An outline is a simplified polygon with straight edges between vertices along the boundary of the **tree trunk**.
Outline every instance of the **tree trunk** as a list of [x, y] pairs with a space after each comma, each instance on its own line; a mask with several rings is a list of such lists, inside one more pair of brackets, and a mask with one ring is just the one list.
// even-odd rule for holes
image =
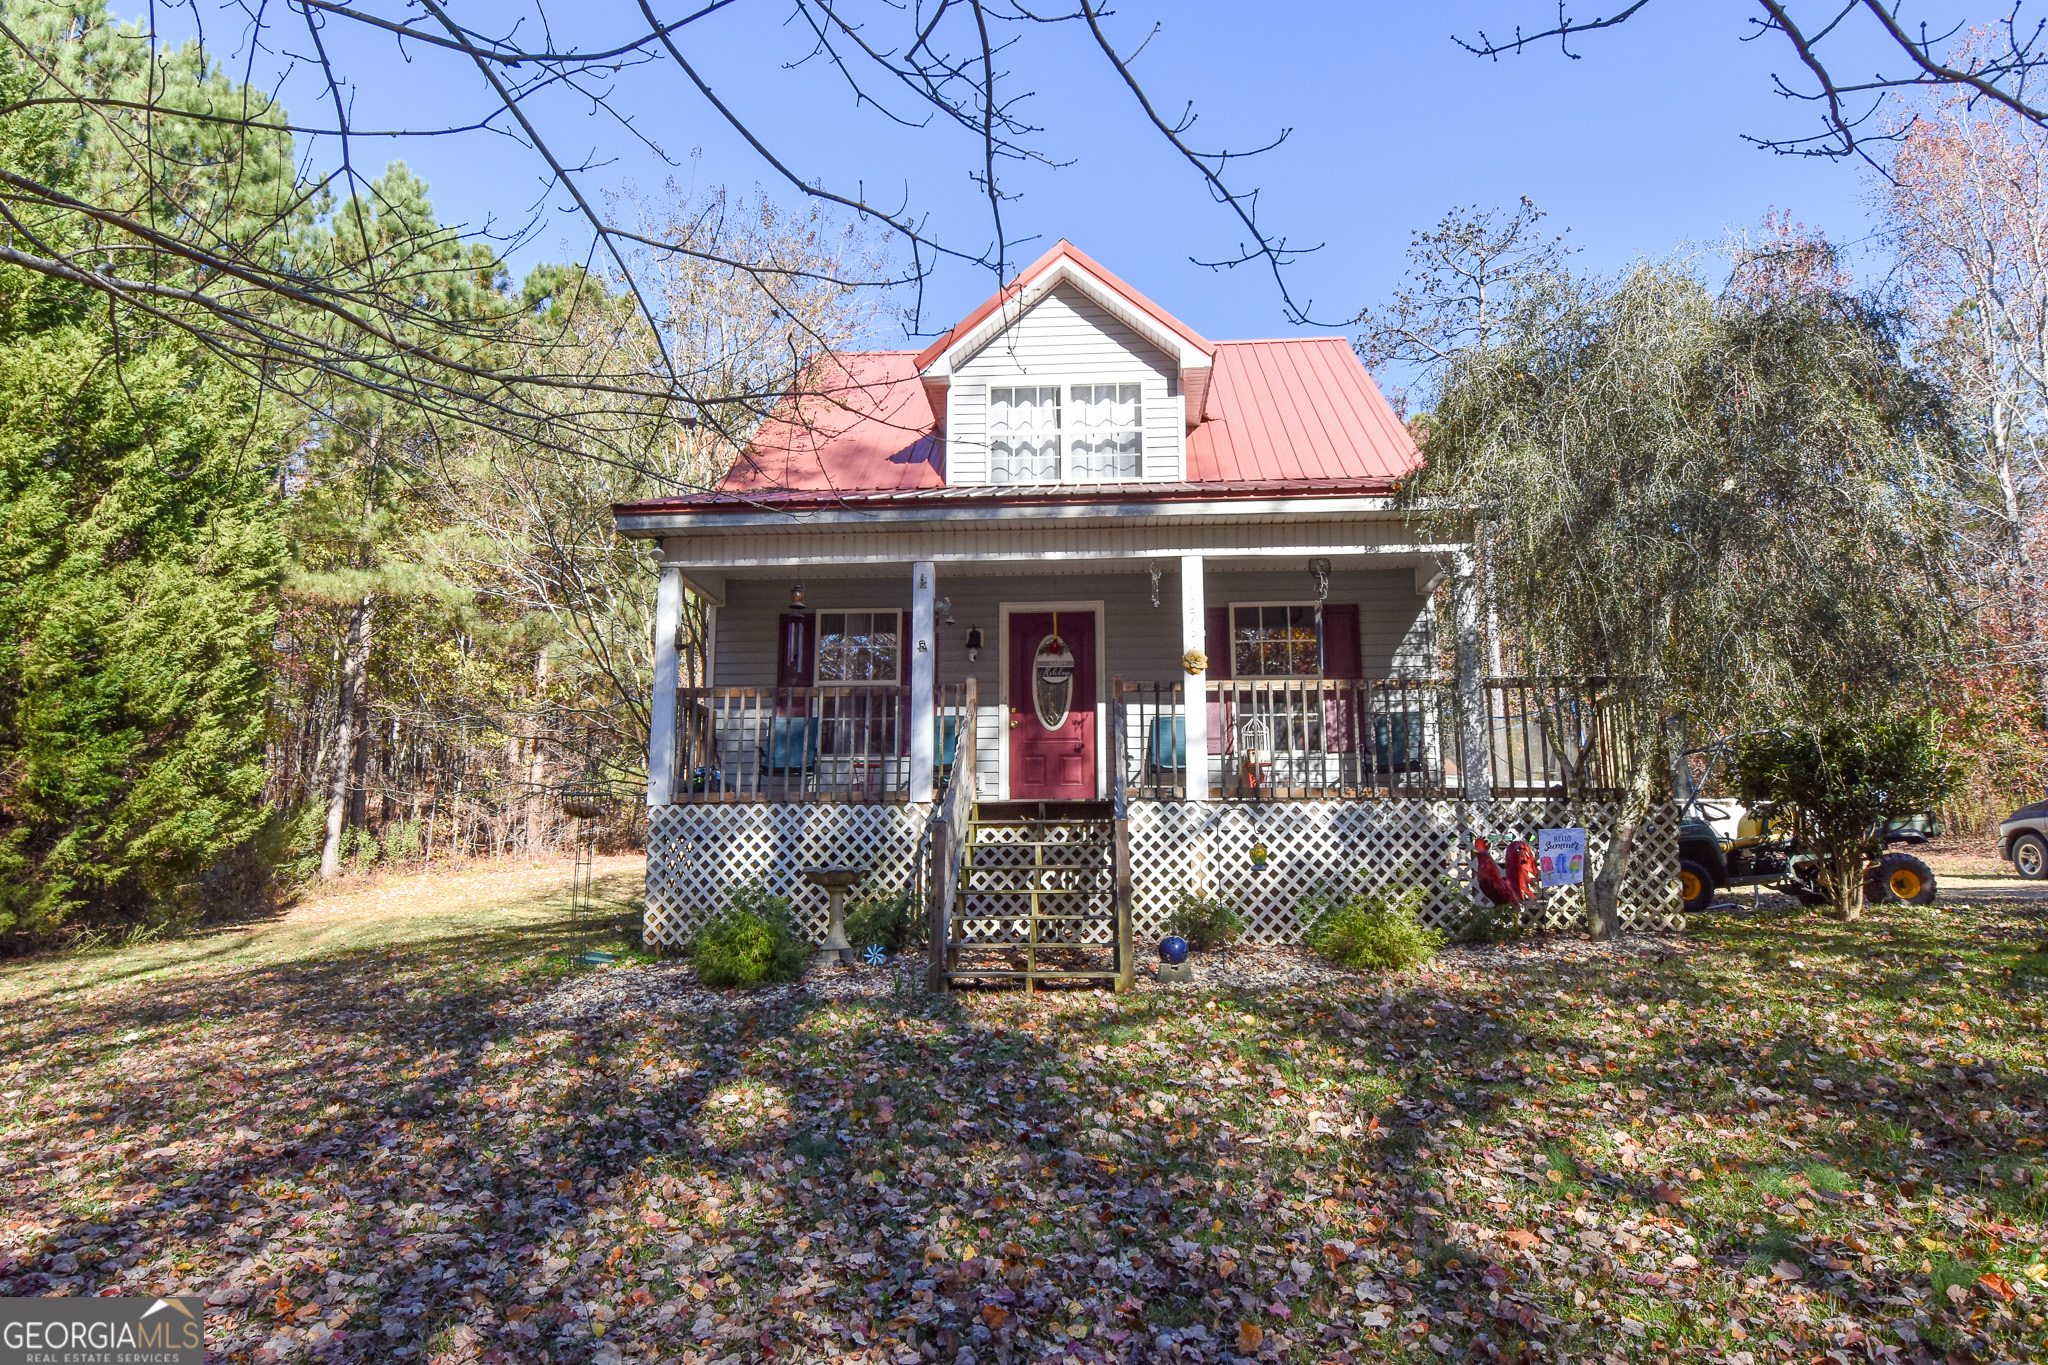
[[1632, 855], [1634, 840], [1655, 796], [1659, 772], [1668, 772], [1661, 741], [1636, 743], [1627, 784], [1599, 871], [1587, 890], [1589, 936], [1596, 940], [1611, 940], [1621, 933], [1619, 891]]
[[540, 850], [546, 822], [545, 777], [545, 752], [542, 740], [543, 722], [541, 710], [549, 678], [549, 655], [546, 647], [541, 647], [536, 660], [534, 709], [528, 726], [526, 783], [527, 789], [525, 836], [528, 858], [535, 856]]
[[337, 729], [334, 743], [325, 839], [320, 864], [320, 877], [328, 880], [339, 874], [342, 834], [351, 804], [352, 784], [357, 768], [356, 751], [359, 747], [357, 715], [362, 700], [370, 646], [374, 596], [366, 593], [351, 611], [337, 712]]

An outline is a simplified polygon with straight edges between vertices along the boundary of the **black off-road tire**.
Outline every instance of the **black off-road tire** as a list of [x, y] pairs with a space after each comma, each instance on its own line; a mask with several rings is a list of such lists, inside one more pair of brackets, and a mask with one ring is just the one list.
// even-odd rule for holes
[[1683, 911], [1688, 914], [1698, 914], [1714, 901], [1716, 888], [1710, 871], [1699, 863], [1690, 859], [1680, 859], [1679, 882]]
[[1910, 854], [1894, 852], [1884, 855], [1866, 875], [1865, 888], [1865, 901], [1872, 904], [1903, 903], [1918, 905], [1931, 904], [1937, 897], [1937, 883], [1931, 868], [1922, 860]]
[[2048, 841], [2038, 834], [2029, 832], [2016, 836], [2012, 842], [2010, 859], [2019, 877], [2031, 880], [2048, 879]]

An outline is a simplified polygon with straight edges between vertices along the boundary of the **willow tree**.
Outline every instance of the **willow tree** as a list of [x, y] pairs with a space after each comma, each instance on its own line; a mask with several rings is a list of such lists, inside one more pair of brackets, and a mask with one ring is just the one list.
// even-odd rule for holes
[[1669, 777], [1675, 713], [1715, 732], [1888, 709], [1909, 691], [1947, 622], [1942, 570], [1948, 554], [1956, 441], [1940, 391], [1903, 359], [1894, 318], [1834, 286], [1828, 270], [1788, 268], [1783, 249], [1740, 263], [1729, 289], [1714, 292], [1688, 262], [1647, 263], [1612, 283], [1551, 277], [1547, 296], [1516, 335], [1456, 358], [1427, 429], [1424, 464], [1406, 491], [1415, 516], [1441, 533], [1485, 526], [1495, 590], [1534, 670], [1626, 679], [1632, 735], [1624, 801], [1588, 899], [1595, 936], [1618, 931], [1618, 886], [1638, 829]]

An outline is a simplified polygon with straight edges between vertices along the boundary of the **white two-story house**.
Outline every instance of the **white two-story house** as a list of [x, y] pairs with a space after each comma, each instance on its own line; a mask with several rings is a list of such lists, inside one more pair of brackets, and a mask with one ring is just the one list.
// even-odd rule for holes
[[[824, 899], [802, 869], [831, 864], [865, 868], [869, 892], [938, 885], [942, 930], [995, 965], [970, 975], [1059, 977], [1075, 943], [1150, 936], [1186, 889], [1230, 899], [1262, 941], [1298, 935], [1303, 898], [1407, 878], [1428, 881], [1437, 919], [1459, 910], [1436, 881], [1464, 876], [1473, 831], [1515, 835], [1550, 817], [1543, 800], [1591, 798], [1593, 727], [1534, 723], [1559, 697], [1515, 680], [1486, 680], [1465, 544], [1418, 541], [1392, 496], [1419, 458], [1415, 444], [1342, 337], [1214, 342], [1064, 241], [924, 350], [845, 354], [815, 365], [811, 391], [782, 405], [715, 491], [620, 505], [619, 530], [663, 547], [650, 777], [648, 937], [677, 944], [742, 881], [793, 895], [806, 925], [822, 925]], [[678, 687], [673, 632], [685, 591], [709, 605], [707, 685]], [[1654, 839], [1637, 901], [1666, 910]], [[942, 820], [936, 873], [929, 837], [935, 811]]]

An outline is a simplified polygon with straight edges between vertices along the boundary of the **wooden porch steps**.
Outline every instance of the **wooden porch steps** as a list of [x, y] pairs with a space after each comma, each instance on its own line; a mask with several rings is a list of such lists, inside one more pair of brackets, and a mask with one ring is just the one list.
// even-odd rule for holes
[[1106, 981], [1120, 988], [1127, 980], [1129, 946], [1119, 896], [1117, 821], [1108, 802], [983, 803], [970, 814], [951, 911], [946, 973], [948, 981], [1020, 981], [1028, 991], [1043, 983]]

